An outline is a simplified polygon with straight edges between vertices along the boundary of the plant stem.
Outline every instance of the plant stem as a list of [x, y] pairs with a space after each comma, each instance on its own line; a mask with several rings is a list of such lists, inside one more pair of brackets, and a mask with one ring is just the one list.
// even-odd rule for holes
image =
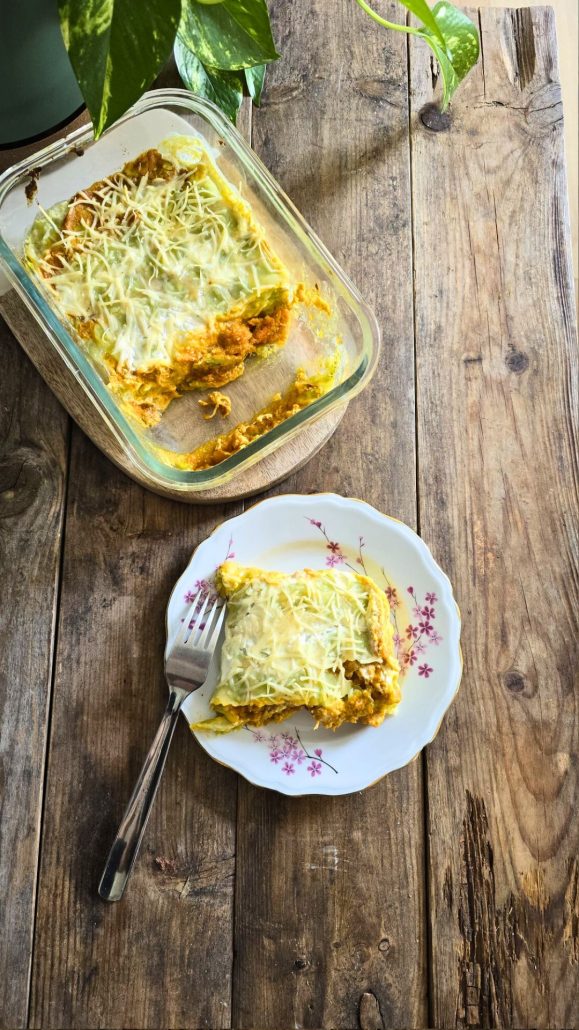
[[365, 0], [356, 0], [359, 6], [375, 21], [379, 24], [387, 28], [397, 31], [403, 32], [408, 34], [421, 35], [421, 31], [412, 26], [404, 25], [393, 23], [383, 18], [374, 11]]

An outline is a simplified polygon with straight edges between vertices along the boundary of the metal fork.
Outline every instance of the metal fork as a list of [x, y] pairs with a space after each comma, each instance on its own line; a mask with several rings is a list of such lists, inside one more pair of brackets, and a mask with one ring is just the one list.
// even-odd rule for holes
[[118, 901], [122, 896], [138, 852], [164, 766], [170, 744], [182, 704], [191, 692], [203, 685], [224, 619], [225, 607], [215, 600], [205, 616], [210, 595], [203, 598], [203, 592], [199, 590], [165, 659], [165, 673], [169, 688], [169, 700], [156, 735], [144, 763], [108, 857], [98, 888], [99, 894], [105, 901]]

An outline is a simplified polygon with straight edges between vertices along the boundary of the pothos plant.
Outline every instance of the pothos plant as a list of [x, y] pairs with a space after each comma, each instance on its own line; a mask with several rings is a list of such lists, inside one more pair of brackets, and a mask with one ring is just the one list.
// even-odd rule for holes
[[[142, 96], [161, 70], [173, 50], [182, 83], [196, 94], [212, 99], [234, 123], [244, 95], [249, 95], [257, 106], [260, 102], [267, 65], [279, 57], [274, 43], [266, 0], [94, 0], [58, 0], [62, 33], [73, 68], [93, 122], [96, 139]], [[443, 78], [443, 110], [463, 79], [479, 58], [479, 33], [470, 19], [446, 0], [439, 0], [431, 10], [425, 0], [399, 0], [419, 20], [420, 26], [392, 23], [381, 16], [364, 0], [355, 0], [363, 11], [382, 27], [421, 36], [433, 50]]]

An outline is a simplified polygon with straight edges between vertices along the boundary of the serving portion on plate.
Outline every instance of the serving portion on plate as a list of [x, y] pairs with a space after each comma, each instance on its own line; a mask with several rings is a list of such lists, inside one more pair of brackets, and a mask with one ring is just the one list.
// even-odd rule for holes
[[[328, 728], [320, 714], [332, 725], [331, 704], [354, 694], [350, 680], [342, 694], [325, 681], [322, 692], [308, 698], [307, 691], [293, 695], [296, 702], [285, 721], [260, 723], [255, 702], [264, 700], [260, 685], [270, 681], [283, 693], [289, 682], [276, 658], [277, 673], [267, 662], [271, 655], [257, 655], [253, 695], [248, 718], [235, 718], [236, 684], [242, 681], [246, 692], [252, 654], [248, 647], [247, 663], [239, 652], [227, 654], [222, 665], [219, 647], [206, 684], [186, 701], [183, 711], [199, 742], [212, 757], [242, 774], [253, 783], [289, 794], [344, 794], [360, 790], [413, 759], [433, 737], [459, 685], [462, 666], [460, 651], [460, 619], [450, 583], [420, 538], [406, 526], [358, 500], [325, 494], [307, 496], [283, 495], [262, 502], [221, 525], [196, 551], [170, 597], [167, 615], [168, 647], [190, 608], [191, 599], [200, 586], [210, 598], [248, 583], [248, 570], [258, 570], [254, 581], [262, 594], [261, 603], [271, 608], [269, 617], [281, 618], [279, 586], [297, 594], [292, 602], [299, 607], [307, 578], [317, 571], [349, 574], [341, 585], [355, 595], [335, 614], [340, 620], [351, 618], [356, 630], [349, 642], [327, 629], [321, 651], [332, 656], [329, 665], [336, 668], [335, 654], [369, 668], [376, 655], [367, 651], [370, 630], [367, 623], [368, 598], [375, 587], [362, 587], [370, 580], [384, 597], [389, 626], [383, 640], [392, 691], [374, 725], [337, 719], [338, 729]], [[276, 632], [262, 649], [279, 648], [294, 679], [309, 661], [313, 671], [320, 668], [319, 647], [297, 640], [295, 649]], [[237, 724], [232, 732], [215, 732], [198, 726], [219, 716]], [[314, 632], [324, 631], [321, 596], [313, 589]], [[267, 638], [259, 611], [251, 640]], [[268, 577], [263, 572], [275, 573], [270, 584], [277, 588], [268, 600], [264, 592]], [[246, 615], [250, 607], [242, 589], [237, 598]], [[241, 643], [234, 618], [230, 642]], [[313, 711], [321, 696], [325, 697], [324, 712]], [[292, 650], [295, 664], [289, 668]]]
[[209, 702], [215, 716], [191, 728], [224, 733], [244, 727], [256, 728], [293, 718], [305, 708], [317, 723], [334, 730], [345, 723], [379, 725], [400, 701], [399, 662], [395, 656], [389, 604], [385, 595], [369, 577], [348, 571], [306, 569], [289, 574], [243, 566], [230, 560], [218, 568], [215, 582], [220, 595], [227, 599], [227, 617], [220, 659], [220, 680]]

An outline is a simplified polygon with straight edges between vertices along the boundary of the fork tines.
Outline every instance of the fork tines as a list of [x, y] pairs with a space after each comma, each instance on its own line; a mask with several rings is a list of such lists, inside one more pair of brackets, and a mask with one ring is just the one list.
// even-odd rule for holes
[[208, 610], [208, 605], [211, 595], [202, 587], [197, 593], [185, 617], [175, 640], [175, 645], [183, 645], [210, 650], [216, 642], [222, 625], [225, 613], [225, 607], [219, 598], [215, 598]]

